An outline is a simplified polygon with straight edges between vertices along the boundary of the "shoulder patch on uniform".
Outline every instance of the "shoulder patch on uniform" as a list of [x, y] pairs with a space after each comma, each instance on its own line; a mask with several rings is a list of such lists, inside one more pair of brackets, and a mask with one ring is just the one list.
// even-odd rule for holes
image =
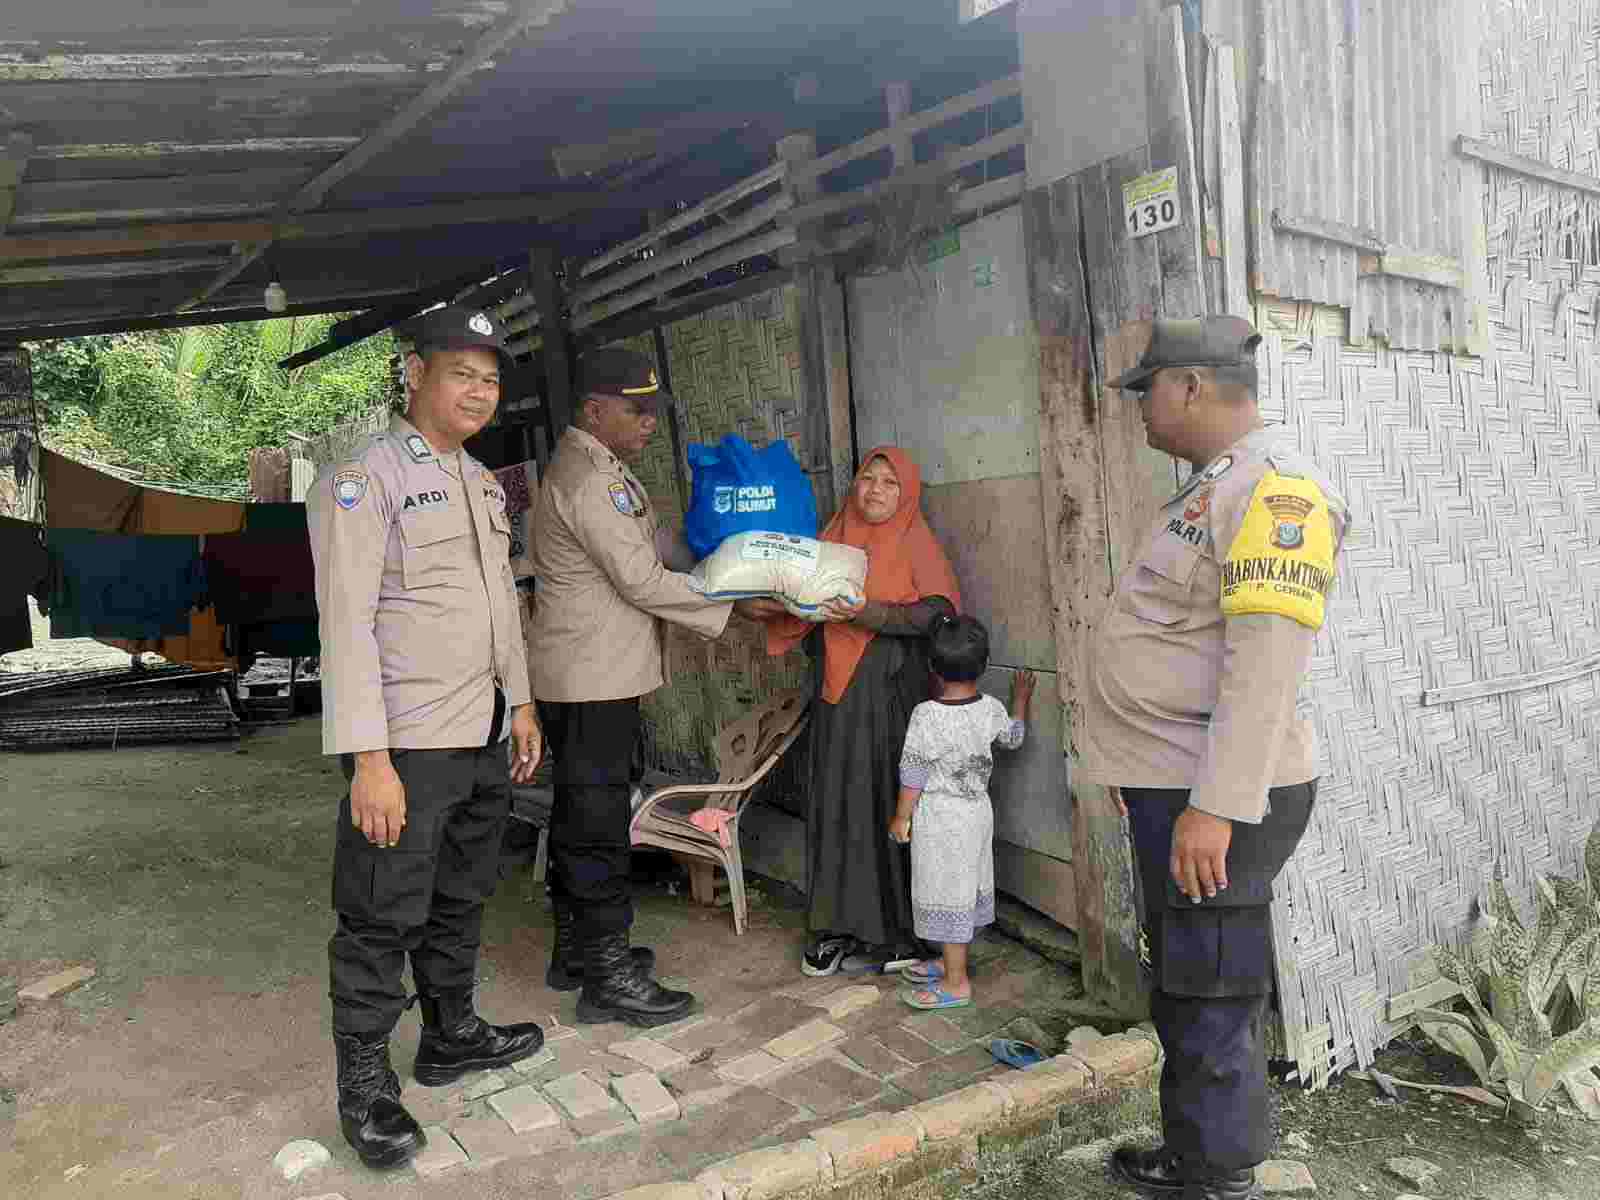
[[608, 491], [612, 504], [621, 515], [633, 515], [633, 507], [629, 492], [625, 483], [611, 483], [608, 487]]
[[1285, 616], [1313, 630], [1323, 627], [1327, 600], [1334, 578], [1335, 541], [1326, 498], [1315, 481], [1268, 471], [1258, 482], [1238, 532], [1222, 566], [1221, 609], [1228, 617], [1255, 613]]
[[332, 494], [337, 506], [344, 511], [352, 510], [360, 504], [366, 493], [368, 486], [368, 476], [365, 471], [356, 469], [343, 469], [334, 474], [331, 481]]
[[404, 440], [404, 445], [413, 460], [419, 463], [434, 460], [434, 455], [427, 441], [420, 434], [408, 434]]

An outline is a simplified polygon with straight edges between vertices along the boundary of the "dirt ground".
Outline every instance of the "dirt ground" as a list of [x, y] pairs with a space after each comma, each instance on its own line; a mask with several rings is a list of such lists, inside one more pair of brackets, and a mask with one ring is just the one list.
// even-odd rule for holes
[[[270, 1170], [271, 1154], [292, 1138], [311, 1137], [337, 1148], [325, 978], [331, 824], [342, 780], [317, 752], [319, 724], [313, 719], [260, 730], [238, 745], [7, 756], [0, 760], [0, 973], [25, 983], [66, 965], [93, 964], [97, 978], [66, 998], [29, 1008], [0, 1028], [0, 1088], [16, 1094], [16, 1119], [7, 1121], [0, 1092], [0, 1196], [296, 1199], [329, 1189], [286, 1184]], [[1445, 1169], [1429, 1195], [1467, 1200], [1569, 1200], [1600, 1196], [1600, 1131], [1550, 1114], [1541, 1129], [1527, 1132], [1468, 1102], [1407, 1093], [1401, 1106], [1382, 1100], [1372, 1083], [1345, 1078], [1323, 1093], [1277, 1088], [1282, 1155], [1309, 1163], [1324, 1198], [1385, 1200], [1410, 1189], [1383, 1173], [1383, 1160], [1402, 1153], [1427, 1158]], [[794, 981], [802, 914], [772, 901], [752, 912], [752, 936], [735, 939], [727, 913], [693, 908], [659, 890], [641, 902], [637, 937], [657, 945], [666, 966], [692, 963], [696, 986], [728, 1003], [746, 1003]], [[550, 936], [540, 888], [523, 872], [503, 883], [486, 916], [480, 1007], [493, 1018], [571, 1019], [571, 997], [558, 997], [541, 986]], [[1097, 1200], [1126, 1194], [1104, 1176], [1104, 1147], [1088, 1147], [982, 1191], [996, 1200]], [[389, 1176], [340, 1187], [349, 1198], [470, 1195], [487, 1199], [562, 1191], [556, 1181], [510, 1167], [454, 1187]], [[1469, 1083], [1453, 1060], [1403, 1043], [1384, 1053], [1381, 1068], [1404, 1079]], [[413, 1013], [396, 1036], [396, 1060], [408, 1063], [417, 1039]], [[1066, 1008], [1040, 1020], [1058, 1034], [1082, 1019]], [[577, 1152], [560, 1167], [579, 1177], [599, 1165]]]
[[[1295, 1084], [1273, 1086], [1278, 1158], [1300, 1161], [1310, 1168], [1320, 1200], [1389, 1200], [1411, 1192], [1443, 1200], [1593, 1200], [1600, 1195], [1600, 1125], [1547, 1111], [1536, 1129], [1524, 1129], [1491, 1109], [1454, 1097], [1400, 1089], [1401, 1102], [1387, 1100], [1372, 1081], [1345, 1074], [1321, 1091], [1308, 1091]], [[1033, 1164], [1015, 1178], [972, 1189], [964, 1200], [1127, 1200], [1133, 1193], [1110, 1178], [1105, 1164], [1112, 1147], [1123, 1139], [1155, 1144], [1160, 1132], [1153, 1128], [1125, 1132], [1122, 1139], [1073, 1149], [1048, 1161]], [[1464, 1065], [1417, 1034], [1401, 1038], [1379, 1054], [1375, 1069], [1400, 1079], [1427, 1084], [1471, 1085], [1477, 1082]], [[1384, 1163], [1395, 1157], [1420, 1158], [1441, 1168], [1426, 1190], [1404, 1182], [1385, 1170]], [[1041, 1024], [1059, 1026], [1072, 1021], [1070, 1005]]]
[[[299, 1197], [329, 1189], [287, 1185], [270, 1170], [271, 1156], [290, 1139], [310, 1137], [343, 1152], [333, 1107], [326, 976], [332, 824], [343, 780], [318, 751], [320, 726], [314, 718], [257, 731], [241, 744], [0, 756], [0, 973], [24, 984], [67, 965], [93, 964], [95, 980], [62, 999], [27, 1008], [0, 1029], [0, 1087], [16, 1094], [15, 1121], [0, 1119], [0, 1196], [54, 1197]], [[751, 933], [736, 939], [726, 911], [697, 909], [659, 889], [641, 899], [634, 938], [657, 946], [665, 975], [692, 963], [696, 986], [726, 1004], [746, 1003], [793, 982], [804, 914], [768, 901], [752, 911]], [[490, 1018], [572, 1022], [573, 999], [544, 989], [550, 922], [541, 888], [522, 870], [502, 883], [486, 914], [478, 1005]], [[341, 1188], [348, 1197], [452, 1194], [404, 1176], [374, 1177], [369, 1190]], [[464, 1196], [522, 1196], [535, 1181], [510, 1172], [474, 1178]], [[404, 1017], [393, 1044], [402, 1067], [416, 1052], [415, 1012]]]

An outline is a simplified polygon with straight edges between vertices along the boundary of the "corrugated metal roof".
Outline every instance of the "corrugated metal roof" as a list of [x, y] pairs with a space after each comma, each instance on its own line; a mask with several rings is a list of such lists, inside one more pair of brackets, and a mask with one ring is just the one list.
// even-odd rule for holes
[[1370, 242], [1462, 262], [1462, 192], [1452, 146], [1456, 130], [1457, 21], [1463, 10], [1456, 0], [1303, 0], [1293, 4], [1262, 3], [1254, 146], [1254, 287], [1265, 294], [1347, 307], [1353, 339], [1378, 338], [1405, 349], [1466, 349], [1466, 306], [1462, 289], [1361, 271], [1374, 250], [1275, 228], [1274, 220], [1337, 226]]

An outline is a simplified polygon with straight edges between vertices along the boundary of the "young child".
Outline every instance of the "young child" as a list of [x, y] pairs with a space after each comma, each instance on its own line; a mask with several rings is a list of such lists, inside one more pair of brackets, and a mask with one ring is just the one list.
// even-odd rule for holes
[[917, 936], [943, 946], [942, 959], [913, 962], [901, 975], [918, 988], [901, 992], [905, 1003], [919, 1010], [970, 1006], [972, 990], [967, 970], [969, 946], [975, 929], [994, 921], [993, 812], [987, 788], [993, 765], [992, 744], [1014, 751], [1021, 746], [1035, 678], [1031, 671], [1020, 671], [1013, 680], [1010, 713], [999, 701], [978, 691], [977, 681], [988, 667], [989, 640], [986, 628], [974, 618], [939, 617], [930, 635], [930, 661], [938, 682], [938, 698], [919, 704], [911, 716], [901, 760], [898, 806], [888, 832], [893, 841], [911, 843], [913, 915]]

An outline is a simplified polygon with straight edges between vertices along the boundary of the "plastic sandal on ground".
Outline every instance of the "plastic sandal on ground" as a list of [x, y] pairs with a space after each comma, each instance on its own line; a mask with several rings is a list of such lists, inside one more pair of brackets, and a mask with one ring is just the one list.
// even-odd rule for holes
[[910, 1007], [921, 1010], [951, 1009], [971, 1006], [973, 998], [957, 996], [939, 987], [930, 987], [922, 989], [908, 989], [901, 992], [901, 1000]]
[[1025, 1069], [1043, 1061], [1045, 1057], [1038, 1048], [1027, 1042], [1015, 1039], [997, 1038], [991, 1041], [990, 1046], [991, 1053], [996, 1060], [1018, 1069]]

